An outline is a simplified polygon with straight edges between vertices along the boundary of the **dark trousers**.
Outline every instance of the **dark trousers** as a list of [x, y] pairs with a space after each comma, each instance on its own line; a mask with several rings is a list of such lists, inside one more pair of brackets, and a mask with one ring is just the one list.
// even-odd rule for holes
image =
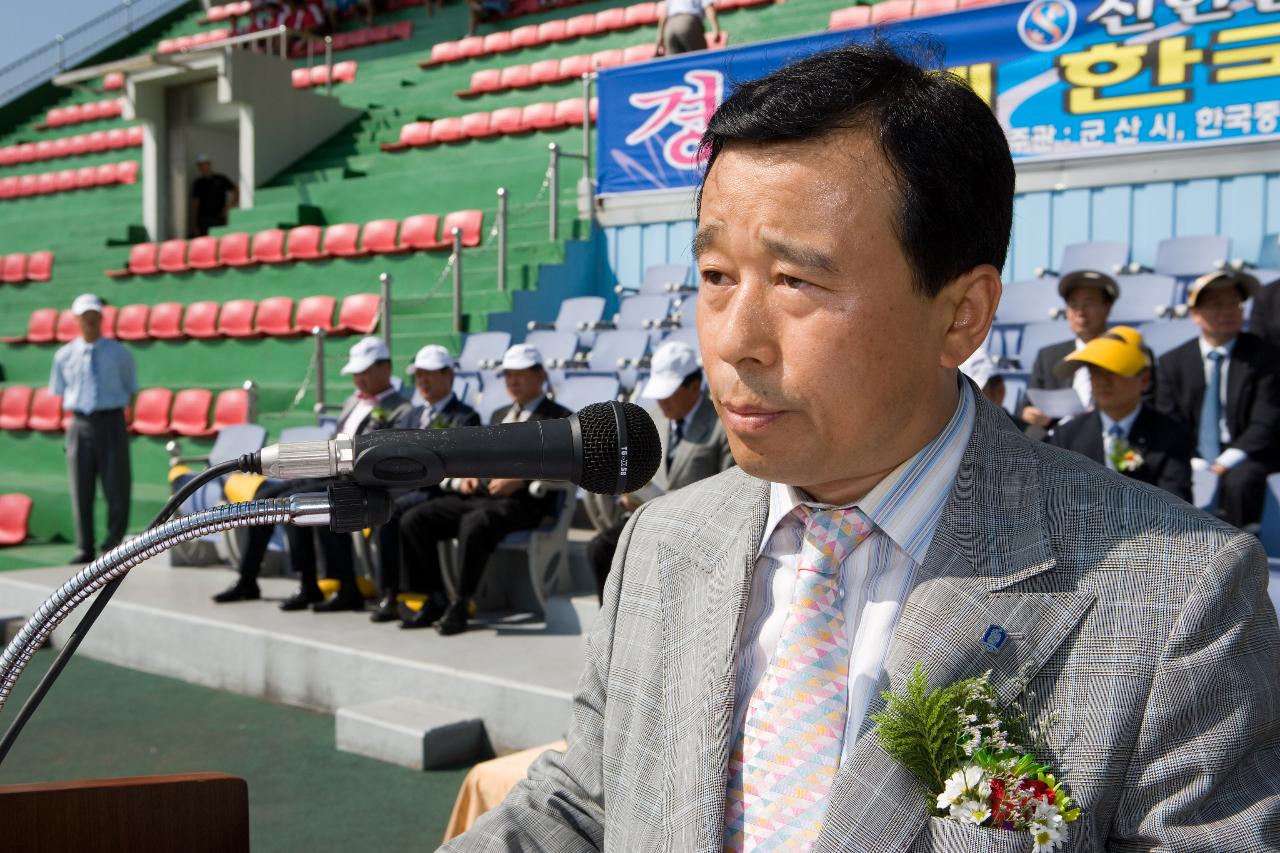
[[387, 522], [377, 529], [378, 556], [376, 574], [376, 582], [382, 596], [391, 596], [403, 590], [425, 591], [425, 579], [421, 577], [420, 566], [411, 563], [409, 577], [404, 576], [400, 542], [401, 534], [401, 520], [406, 512], [432, 498], [442, 494], [438, 488], [414, 490], [398, 496], [393, 501], [391, 515]]
[[123, 410], [115, 409], [85, 415], [76, 413], [67, 430], [65, 444], [77, 545], [80, 551], [90, 553], [94, 551], [94, 506], [97, 482], [101, 481], [107, 507], [107, 531], [101, 547], [104, 552], [120, 544], [128, 528], [131, 486], [130, 450]]
[[[324, 554], [328, 577], [339, 580], [343, 593], [355, 589], [354, 554], [349, 534], [334, 534], [326, 528], [315, 528], [284, 525], [289, 545], [290, 566], [299, 574], [303, 589], [317, 589], [317, 540]], [[242, 552], [238, 569], [242, 582], [256, 582], [272, 535], [273, 525], [260, 525], [248, 528], [248, 540]], [[268, 481], [261, 484], [254, 495], [255, 499], [277, 498], [305, 492], [323, 491], [326, 480]]]
[[1250, 457], [1221, 476], [1218, 486], [1216, 516], [1237, 527], [1260, 522], [1265, 498], [1268, 466]]
[[619, 541], [620, 537], [629, 517], [623, 517], [608, 528], [598, 533], [588, 544], [588, 557], [591, 563], [596, 582], [598, 597], [603, 604], [603, 590]]
[[438, 599], [445, 597], [446, 589], [437, 549], [437, 542], [458, 538], [458, 562], [460, 566], [458, 598], [470, 599], [479, 587], [489, 558], [506, 535], [512, 532], [536, 528], [551, 511], [553, 504], [550, 498], [536, 499], [523, 492], [509, 497], [469, 496], [449, 494], [424, 502], [406, 512], [401, 519], [401, 543], [405, 565], [420, 572], [425, 586], [424, 592]]
[[696, 15], [680, 14], [668, 18], [664, 30], [664, 49], [667, 56], [707, 49], [705, 26], [702, 18]]

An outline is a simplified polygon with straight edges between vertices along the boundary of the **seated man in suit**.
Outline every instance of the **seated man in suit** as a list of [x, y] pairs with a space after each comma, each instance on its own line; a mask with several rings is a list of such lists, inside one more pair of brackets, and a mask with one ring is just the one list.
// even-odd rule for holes
[[[419, 350], [408, 370], [425, 405], [413, 407], [395, 426], [404, 429], [443, 429], [481, 425], [478, 413], [458, 398], [453, 391], [456, 362], [445, 346], [427, 345]], [[406, 587], [401, 577], [400, 520], [407, 510], [443, 493], [435, 486], [414, 490], [398, 495], [393, 502], [391, 516], [378, 530], [377, 585], [379, 589], [379, 604], [370, 617], [373, 622], [389, 622], [399, 618], [397, 597], [401, 589], [421, 586], [412, 582]]]
[[[364, 609], [364, 601], [356, 586], [352, 542], [349, 534], [335, 534], [327, 529], [283, 525], [289, 541], [290, 564], [301, 579], [299, 590], [279, 605], [283, 611], [295, 611], [310, 608], [317, 612], [331, 612]], [[368, 336], [352, 345], [341, 373], [351, 376], [356, 391], [345, 400], [338, 420], [337, 433], [358, 435], [395, 426], [413, 407], [391, 384], [391, 363], [389, 348], [380, 338]], [[224, 603], [260, 598], [257, 577], [271, 537], [272, 525], [250, 527], [248, 542], [241, 554], [238, 568], [239, 578], [233, 586], [214, 596], [214, 601]], [[276, 481], [264, 480], [253, 497], [259, 499], [312, 491], [323, 491], [328, 481], [323, 479]], [[328, 576], [340, 582], [339, 592], [326, 602], [318, 585], [315, 542], [317, 538], [323, 550]]]
[[[487, 562], [506, 534], [536, 527], [554, 511], [554, 496], [533, 497], [524, 480], [463, 478], [458, 485], [458, 493], [442, 495], [408, 510], [401, 519], [401, 544], [404, 564], [409, 572], [421, 576], [428, 599], [417, 613], [405, 608], [402, 612], [402, 628], [422, 628], [436, 624], [442, 636], [465, 632], [473, 595], [480, 585]], [[514, 403], [493, 412], [491, 425], [568, 417], [572, 412], [548, 398], [545, 391], [547, 376], [539, 351], [530, 344], [512, 345], [504, 355], [501, 367], [506, 390]], [[457, 537], [457, 560], [461, 572], [456, 596], [449, 600], [436, 545]]]
[[1056, 370], [1059, 376], [1071, 376], [1083, 365], [1089, 372], [1095, 404], [1094, 411], [1059, 424], [1048, 439], [1054, 445], [1075, 451], [1126, 476], [1161, 487], [1188, 502], [1192, 500], [1191, 461], [1195, 444], [1185, 425], [1143, 403], [1143, 395], [1150, 383], [1152, 365], [1142, 348], [1140, 332], [1127, 327], [1117, 327], [1065, 357]]
[[[652, 357], [650, 377], [639, 395], [645, 400], [656, 400], [666, 423], [657, 425], [664, 442], [663, 462], [652, 486], [621, 498], [622, 506], [633, 513], [646, 497], [676, 490], [725, 470], [734, 464], [724, 428], [703, 391], [703, 377], [696, 352], [685, 342], [669, 341], [659, 346]], [[623, 517], [612, 526], [598, 533], [588, 545], [588, 554], [596, 578], [598, 595], [602, 595], [605, 581], [627, 518]]]
[[1158, 365], [1158, 408], [1188, 426], [1196, 440], [1197, 454], [1219, 478], [1216, 515], [1237, 527], [1258, 523], [1261, 517], [1268, 474], [1280, 466], [1280, 381], [1275, 373], [1280, 367], [1277, 352], [1259, 337], [1243, 331], [1243, 303], [1259, 291], [1259, 282], [1247, 273], [1222, 271], [1206, 274], [1192, 284], [1187, 295], [1191, 315], [1201, 332], [1200, 336], [1162, 355]]

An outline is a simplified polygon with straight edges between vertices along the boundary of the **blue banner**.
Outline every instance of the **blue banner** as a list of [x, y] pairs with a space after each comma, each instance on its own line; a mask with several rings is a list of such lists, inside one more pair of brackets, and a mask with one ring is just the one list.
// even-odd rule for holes
[[[897, 22], [879, 29], [892, 40], [928, 35], [945, 49], [945, 66], [965, 79], [995, 111], [1005, 129], [1014, 158], [1023, 162], [1280, 139], [1280, 0], [1072, 0], [1031, 0]], [[711, 114], [736, 83], [757, 78], [791, 61], [830, 47], [872, 39], [873, 29], [861, 28], [697, 53], [602, 71], [599, 76], [598, 192], [608, 194], [691, 186], [699, 182], [698, 143]]]

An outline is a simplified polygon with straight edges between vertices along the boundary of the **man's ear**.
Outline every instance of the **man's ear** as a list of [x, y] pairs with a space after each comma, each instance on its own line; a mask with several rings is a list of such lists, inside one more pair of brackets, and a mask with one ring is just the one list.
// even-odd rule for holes
[[947, 368], [955, 368], [966, 361], [985, 341], [989, 333], [1002, 292], [1002, 285], [999, 272], [990, 264], [982, 264], [961, 275], [945, 286], [937, 297], [943, 312], [943, 321], [947, 323], [942, 343], [940, 365]]

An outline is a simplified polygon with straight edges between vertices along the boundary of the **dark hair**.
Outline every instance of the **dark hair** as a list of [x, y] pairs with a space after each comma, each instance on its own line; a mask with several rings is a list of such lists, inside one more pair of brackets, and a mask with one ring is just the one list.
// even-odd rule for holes
[[[713, 115], [701, 144], [706, 163], [703, 182], [725, 147], [734, 143], [767, 143], [811, 139], [842, 129], [864, 130], [874, 135], [895, 176], [900, 196], [895, 234], [913, 271], [916, 288], [931, 298], [950, 281], [982, 263], [1003, 269], [1011, 230], [1015, 172], [1004, 133], [990, 109], [959, 76], [925, 67], [880, 39], [871, 45], [851, 45], [818, 53], [788, 65], [760, 79], [741, 84]], [[941, 50], [923, 46], [931, 65]]]
[[681, 388], [688, 387], [696, 382], [700, 386], [702, 382], [702, 368], [699, 367], [685, 377], [682, 381], [680, 386]]

